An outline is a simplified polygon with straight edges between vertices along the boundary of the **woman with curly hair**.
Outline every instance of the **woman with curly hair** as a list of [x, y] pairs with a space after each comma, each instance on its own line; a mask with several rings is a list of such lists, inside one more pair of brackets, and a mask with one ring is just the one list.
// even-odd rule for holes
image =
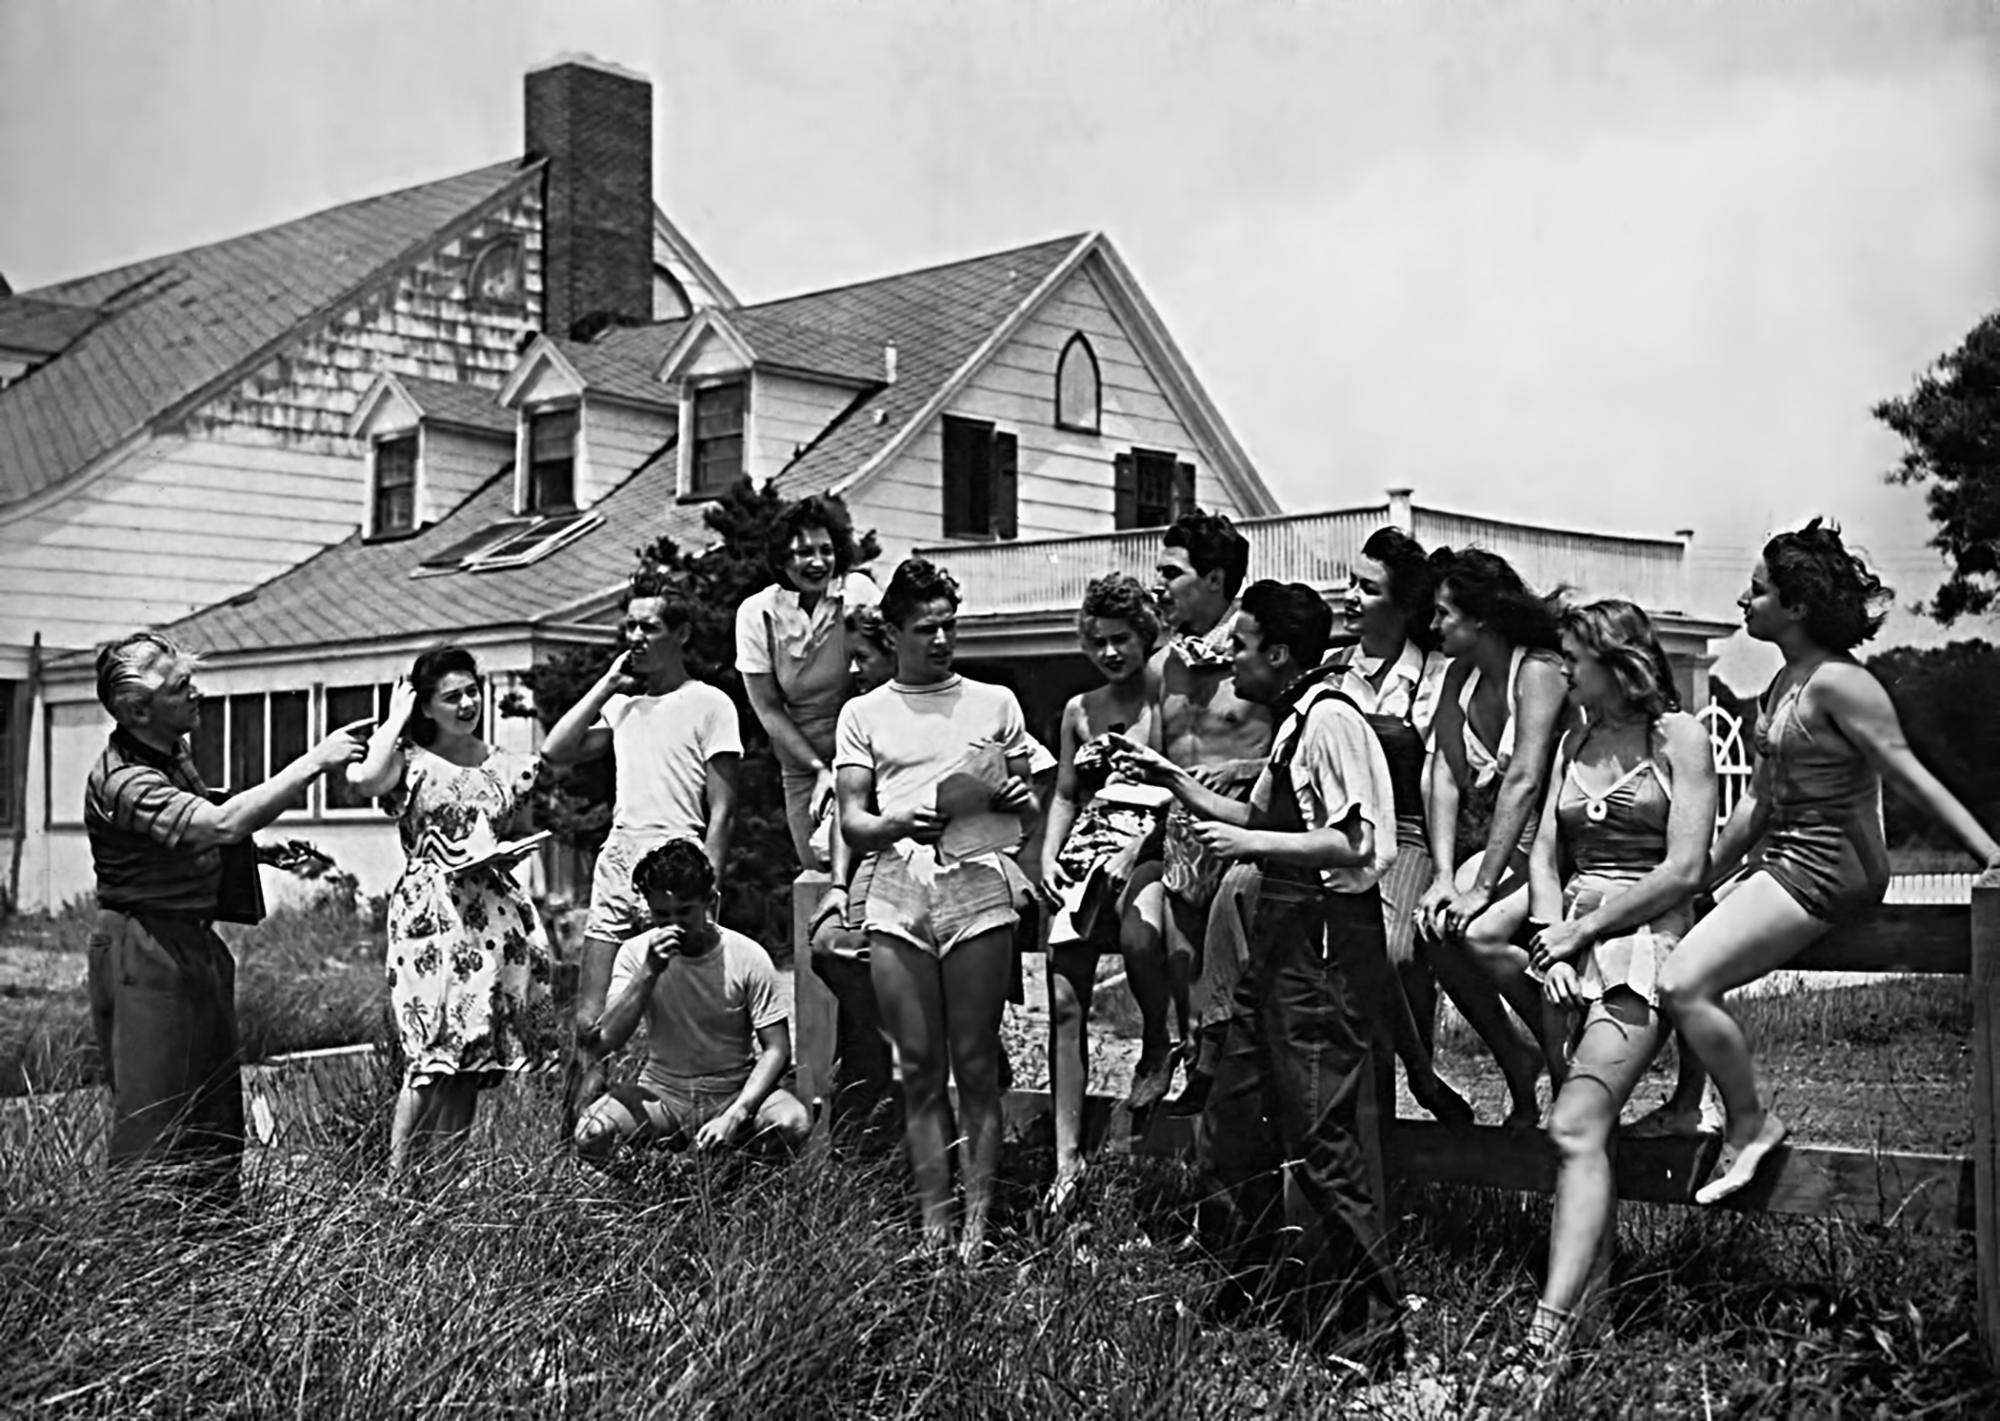
[[1663, 1041], [1666, 1028], [1659, 1009], [1661, 975], [1692, 920], [1692, 896], [1705, 878], [1717, 793], [1712, 747], [1703, 724], [1680, 708], [1668, 660], [1644, 611], [1626, 600], [1603, 600], [1564, 611], [1560, 623], [1565, 672], [1579, 716], [1560, 742], [1531, 860], [1532, 969], [1541, 980], [1553, 1035], [1569, 1044], [1569, 1067], [1552, 1104], [1546, 1129], [1559, 1157], [1547, 1276], [1529, 1336], [1545, 1363], [1559, 1362], [1579, 1307], [1601, 1270], [1617, 1206], [1608, 1146], [1623, 1107]]
[[1815, 519], [1804, 528], [1772, 537], [1738, 601], [1747, 634], [1777, 647], [1785, 663], [1761, 697], [1754, 734], [1759, 758], [1750, 786], [1714, 843], [1712, 877], [1727, 877], [1753, 847], [1762, 845], [1759, 863], [1689, 934], [1664, 970], [1662, 997], [1678, 1031], [1718, 1086], [1726, 1111], [1725, 1146], [1713, 1177], [1695, 1195], [1703, 1205], [1718, 1202], [1746, 1188], [1787, 1128], [1761, 1101], [1748, 1042], [1722, 1001], [1725, 994], [1780, 967], [1827, 930], [1871, 911], [1884, 896], [1891, 872], [1881, 816], [1881, 785], [1885, 778], [1906, 798], [1926, 808], [1990, 870], [2000, 869], [2000, 845], [1911, 752], [1889, 694], [1850, 654], [1880, 628], [1891, 593], [1842, 541], [1838, 529]]
[[834, 782], [831, 766], [838, 713], [853, 691], [845, 618], [849, 610], [879, 602], [879, 590], [867, 574], [851, 570], [857, 552], [852, 521], [844, 502], [834, 495], [815, 495], [787, 504], [775, 524], [767, 552], [775, 582], [739, 603], [735, 626], [736, 664], [752, 707], [770, 739], [780, 766], [788, 826], [802, 868], [822, 867], [823, 854], [813, 843], [815, 826], [831, 804]]
[[529, 797], [541, 765], [537, 755], [497, 751], [479, 736], [485, 688], [475, 657], [463, 647], [446, 645], [424, 651], [392, 693], [389, 716], [375, 732], [362, 759], [346, 769], [348, 783], [362, 796], [385, 797], [385, 809], [397, 816], [407, 865], [389, 896], [387, 977], [407, 1073], [392, 1121], [389, 1170], [392, 1182], [402, 1180], [423, 1150], [462, 1141], [473, 1123], [477, 1092], [528, 1066], [552, 1037], [549, 947], [533, 903], [511, 872], [527, 852], [502, 848], [529, 825]]
[[1429, 957], [1440, 983], [1497, 1059], [1512, 1099], [1507, 1124], [1534, 1126], [1540, 1115], [1535, 1087], [1545, 1060], [1552, 1073], [1561, 1071], [1560, 1044], [1544, 1041], [1539, 1052], [1514, 1028], [1503, 999], [1533, 1031], [1542, 1029], [1541, 993], [1528, 974], [1528, 955], [1514, 940], [1527, 918], [1527, 866], [1567, 691], [1558, 650], [1558, 596], [1534, 594], [1506, 560], [1484, 550], [1436, 550], [1431, 559], [1439, 574], [1435, 622], [1442, 651], [1453, 660], [1444, 681], [1434, 730], [1427, 827], [1435, 875], [1416, 909], [1419, 928], [1435, 946]]
[[[960, 676], [953, 667], [960, 593], [952, 576], [920, 556], [900, 563], [882, 599], [882, 614], [895, 633], [896, 679], [850, 702], [840, 710], [835, 760], [841, 832], [854, 853], [878, 855], [864, 915], [871, 980], [902, 1072], [906, 1140], [928, 1248], [944, 1248], [953, 1234], [951, 1146], [959, 1141], [964, 1199], [961, 1253], [975, 1258], [984, 1248], [1000, 1139], [1001, 1017], [1013, 974], [1017, 900], [1027, 883], [1010, 857], [1038, 806], [1030, 782], [1033, 746], [1013, 692]], [[958, 1126], [945, 1090], [948, 1074], [958, 1085]]]

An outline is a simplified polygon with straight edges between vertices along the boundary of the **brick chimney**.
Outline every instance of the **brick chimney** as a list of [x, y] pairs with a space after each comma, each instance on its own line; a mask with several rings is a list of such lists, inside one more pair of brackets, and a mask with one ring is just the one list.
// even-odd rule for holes
[[548, 160], [544, 185], [543, 330], [560, 338], [611, 321], [647, 322], [652, 319], [653, 210], [651, 85], [645, 78], [586, 55], [564, 55], [528, 71], [525, 81], [525, 135], [528, 154]]

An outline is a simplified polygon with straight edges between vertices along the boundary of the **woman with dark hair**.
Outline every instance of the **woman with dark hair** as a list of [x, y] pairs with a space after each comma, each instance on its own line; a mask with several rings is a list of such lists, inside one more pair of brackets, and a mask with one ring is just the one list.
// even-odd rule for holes
[[[1344, 631], [1356, 640], [1333, 658], [1340, 671], [1335, 685], [1362, 711], [1381, 744], [1390, 767], [1396, 802], [1398, 853], [1380, 884], [1390, 958], [1401, 992], [1389, 999], [1392, 1040], [1418, 1104], [1443, 1121], [1470, 1124], [1472, 1107], [1435, 1073], [1432, 1050], [1437, 1003], [1436, 983], [1416, 931], [1415, 912], [1435, 873], [1425, 828], [1424, 772], [1426, 749], [1448, 663], [1437, 644], [1434, 626], [1436, 580], [1424, 548], [1412, 537], [1396, 527], [1382, 527], [1364, 542], [1343, 603]], [[1383, 1084], [1394, 1086], [1386, 1062]]]
[[1762, 1105], [1748, 1043], [1722, 1001], [1725, 994], [1781, 966], [1828, 929], [1870, 912], [1881, 901], [1891, 874], [1879, 803], [1883, 779], [1942, 822], [1989, 870], [2000, 869], [2000, 845], [1911, 752], [1888, 692], [1850, 654], [1879, 629], [1890, 592], [1860, 558], [1845, 548], [1837, 529], [1814, 519], [1806, 528], [1772, 537], [1738, 602], [1749, 636], [1776, 645], [1785, 662], [1761, 698], [1754, 735], [1759, 757], [1751, 785], [1714, 842], [1712, 876], [1719, 881], [1761, 843], [1760, 861], [1687, 936], [1665, 970], [1662, 998], [1681, 1036], [1716, 1083], [1727, 1113], [1724, 1154], [1696, 1202], [1712, 1204], [1743, 1189], [1785, 1133], [1784, 1123]]
[[1529, 1332], [1532, 1345], [1551, 1367], [1561, 1360], [1579, 1306], [1607, 1263], [1617, 1200], [1608, 1148], [1621, 1111], [1666, 1036], [1660, 1005], [1662, 972], [1692, 921], [1692, 896], [1705, 877], [1717, 796], [1712, 747], [1704, 726], [1679, 706], [1669, 663], [1644, 612], [1629, 601], [1605, 600], [1564, 611], [1561, 620], [1562, 653], [1572, 700], [1580, 714], [1562, 738], [1531, 858], [1531, 971], [1541, 979], [1550, 1036], [1568, 1044], [1569, 1063], [1548, 1115], [1547, 1131], [1559, 1158], [1546, 1282]]
[[529, 796], [540, 769], [539, 756], [495, 750], [479, 736], [485, 688], [472, 652], [449, 644], [423, 652], [392, 694], [389, 715], [372, 737], [363, 760], [347, 768], [348, 783], [364, 796], [385, 796], [385, 808], [398, 817], [406, 865], [388, 900], [388, 983], [405, 1063], [405, 1078], [393, 1118], [389, 1167], [392, 1181], [403, 1179], [424, 1149], [461, 1141], [472, 1127], [477, 1092], [535, 1060], [550, 1034], [550, 952], [533, 903], [511, 872], [531, 848], [508, 845], [530, 822]]
[[[882, 601], [883, 616], [896, 633], [896, 678], [841, 709], [836, 758], [840, 829], [853, 852], [878, 854], [864, 913], [871, 973], [881, 1016], [901, 1064], [907, 1144], [928, 1247], [946, 1247], [952, 1234], [951, 1141], [959, 1138], [964, 1201], [961, 1253], [975, 1257], [984, 1247], [1000, 1136], [1000, 1021], [1014, 970], [1014, 936], [1025, 879], [1010, 857], [1037, 805], [1029, 780], [1032, 747], [1017, 699], [1006, 689], [964, 679], [953, 670], [959, 596], [955, 580], [924, 558], [912, 557], [899, 565]], [[957, 1081], [960, 1126], [955, 1129], [945, 1087], [948, 1074]]]
[[1535, 1086], [1543, 1064], [1560, 1073], [1561, 1049], [1545, 1040], [1541, 1052], [1520, 1037], [1502, 1003], [1503, 998], [1534, 1031], [1541, 1028], [1540, 992], [1527, 973], [1527, 956], [1512, 940], [1527, 918], [1527, 866], [1566, 693], [1558, 650], [1557, 597], [1535, 595], [1506, 560], [1486, 551], [1438, 549], [1431, 557], [1438, 574], [1435, 622], [1442, 651], [1451, 658], [1434, 727], [1435, 756], [1429, 773], [1428, 835], [1435, 876], [1417, 908], [1419, 927], [1437, 947], [1429, 956], [1440, 983], [1497, 1058], [1512, 1100], [1506, 1123], [1532, 1125], [1540, 1118]]
[[825, 855], [813, 844], [815, 825], [827, 811], [833, 792], [832, 754], [839, 710], [853, 692], [844, 616], [851, 609], [879, 601], [879, 591], [868, 575], [852, 570], [856, 548], [851, 518], [842, 499], [816, 494], [787, 505], [774, 526], [768, 554], [775, 582], [742, 601], [736, 614], [736, 662], [753, 709], [770, 738], [781, 769], [788, 827], [802, 868], [822, 867]]

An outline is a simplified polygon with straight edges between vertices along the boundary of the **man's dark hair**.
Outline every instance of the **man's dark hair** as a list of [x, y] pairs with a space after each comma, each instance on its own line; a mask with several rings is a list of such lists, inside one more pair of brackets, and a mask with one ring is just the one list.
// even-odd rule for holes
[[454, 643], [429, 648], [416, 658], [409, 675], [416, 702], [400, 734], [419, 746], [429, 746], [436, 738], [437, 728], [426, 708], [444, 678], [453, 673], [469, 674], [478, 685], [483, 683], [476, 659], [471, 651]]
[[1203, 576], [1216, 569], [1222, 570], [1224, 594], [1233, 599], [1247, 576], [1249, 557], [1249, 544], [1226, 514], [1204, 512], [1196, 508], [1183, 515], [1165, 531], [1162, 541], [1164, 547], [1177, 547], [1186, 551], [1189, 562], [1196, 574]]
[[620, 603], [621, 611], [627, 611], [634, 600], [649, 598], [660, 599], [662, 623], [670, 628], [687, 625], [692, 620], [693, 602], [683, 575], [649, 563], [632, 572]]
[[1826, 524], [1816, 517], [1803, 529], [1777, 534], [1766, 543], [1762, 554], [1769, 580], [1783, 605], [1803, 610], [1802, 627], [1818, 646], [1842, 654], [1873, 637], [1885, 619], [1892, 592], [1858, 555], [1846, 548], [1837, 525]]
[[792, 542], [800, 533], [814, 529], [824, 529], [832, 546], [835, 576], [844, 575], [853, 566], [856, 550], [852, 519], [843, 499], [833, 495], [813, 495], [787, 504], [773, 525], [767, 551], [769, 565], [780, 584], [791, 587], [786, 570]]
[[949, 600], [956, 609], [961, 600], [958, 584], [951, 574], [922, 556], [911, 556], [898, 565], [880, 601], [881, 613], [887, 621], [899, 627], [904, 626], [921, 606], [935, 600]]
[[1406, 637], [1424, 652], [1435, 650], [1439, 642], [1434, 628], [1436, 576], [1425, 550], [1417, 540], [1397, 527], [1385, 526], [1375, 531], [1362, 545], [1362, 555], [1380, 563], [1388, 574], [1387, 594], [1404, 617]]
[[641, 896], [668, 895], [685, 900], [707, 900], [715, 890], [716, 876], [702, 843], [687, 837], [677, 837], [657, 846], [641, 858], [632, 873], [632, 886]]
[[1261, 646], [1285, 645], [1299, 670], [1308, 670], [1321, 663], [1332, 634], [1333, 614], [1325, 599], [1308, 584], [1259, 580], [1243, 592], [1241, 612], [1256, 621], [1261, 634]]

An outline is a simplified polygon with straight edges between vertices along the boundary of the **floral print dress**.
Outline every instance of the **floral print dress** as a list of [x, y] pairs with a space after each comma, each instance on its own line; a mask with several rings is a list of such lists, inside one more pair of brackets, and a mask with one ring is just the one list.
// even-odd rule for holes
[[502, 841], [541, 771], [539, 756], [494, 751], [477, 767], [458, 766], [414, 745], [407, 750], [404, 779], [385, 804], [397, 816], [407, 866], [389, 896], [387, 982], [410, 1085], [422, 1085], [451, 1074], [475, 1076], [482, 1087], [496, 1084], [502, 1073], [523, 1069], [537, 1059], [553, 1025], [550, 950], [531, 899], [505, 868], [488, 865], [450, 874], [447, 864]]

